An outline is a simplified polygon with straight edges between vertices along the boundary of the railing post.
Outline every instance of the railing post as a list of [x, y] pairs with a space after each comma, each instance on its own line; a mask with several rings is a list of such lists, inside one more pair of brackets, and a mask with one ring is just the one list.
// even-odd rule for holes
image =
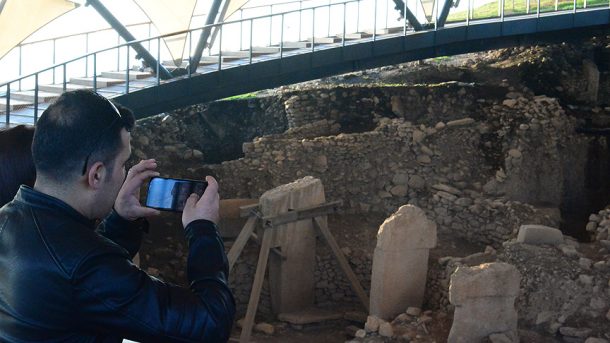
[[285, 15], [286, 14], [282, 13], [281, 18], [280, 43], [280, 59], [284, 58], [283, 57], [283, 48], [284, 30], [284, 23]]
[[358, 0], [357, 3], [357, 8], [356, 25], [356, 31], [357, 33], [360, 32], [359, 27], [360, 8], [360, 0]]
[[315, 9], [317, 8], [313, 7], [312, 10], [312, 36], [311, 49], [312, 53], [314, 52], [315, 48]]
[[62, 88], [63, 92], [65, 92], [67, 88], [67, 67], [66, 63], [63, 63], [63, 83]]
[[222, 49], [223, 25], [220, 25], [219, 28], [219, 47], [218, 66], [218, 71], [221, 71], [222, 61]]
[[[385, 27], [387, 30], [388, 26], [388, 16], [389, 0], [386, 0], [385, 15]], [[405, 0], [404, 0], [405, 2], [407, 1]]]
[[270, 8], [270, 15], [269, 19], [270, 23], [269, 36], [269, 45], [267, 46], [271, 46], [272, 44], [272, 35], [273, 29], [272, 31], [273, 17], [273, 5], [271, 5]]
[[577, 0], [574, 0], [573, 3], [573, 13], [576, 13], [577, 5]]
[[130, 53], [129, 49], [130, 49], [129, 43], [126, 47], [127, 51], [126, 52], [126, 79], [125, 94], [129, 94], [130, 78], [130, 69], [129, 65]]
[[[466, 25], [468, 26], [470, 21], [471, 11], [471, 1], [473, 0], [466, 0], [468, 1], [467, 6], [466, 21]], [[530, 0], [526, 0], [528, 1]]]
[[438, 30], [438, 7], [440, 4], [440, 0], [435, 0], [434, 13], [434, 31]]
[[[52, 61], [52, 65], [55, 65], [56, 63], [56, 39], [53, 39], [53, 48]], [[52, 82], [53, 84], [57, 83], [54, 81], [56, 80], [55, 75], [55, 68], [53, 68], [52, 75]]]
[[[555, 0], [555, 11], [558, 11], [558, 0]], [[586, 0], [584, 0], [585, 2], [586, 5]]]
[[344, 1], [343, 6], [343, 25], [342, 42], [342, 46], [345, 47], [346, 41], [346, 5], [347, 5]]
[[540, 16], [540, 12], [541, 10], [540, 8], [541, 4], [541, 0], [537, 0], [537, 18], [541, 17]]
[[97, 91], [97, 62], [97, 55], [95, 52], [93, 55], [93, 88], [94, 92]]
[[373, 41], [376, 41], [376, 37], [377, 19], [377, 0], [375, 0], [374, 3], [374, 19], [373, 36]]
[[583, 8], [586, 9], [587, 7], [587, 0], [584, 0], [583, 4]]
[[[148, 24], [148, 36], [146, 37], [151, 37], [151, 31], [152, 33], [151, 28], [152, 24], [150, 21]], [[150, 52], [151, 48], [151, 40], [148, 40], [148, 49]]]
[[242, 46], [243, 44], [243, 38], [242, 40], [243, 34], [243, 11], [244, 10], [240, 9], [240, 36], [239, 34], [240, 39], [239, 48], [240, 52], [243, 48]]
[[6, 88], [7, 86], [6, 101], [5, 122], [7, 127], [10, 125], [10, 91], [11, 93], [10, 87], [10, 83], [7, 83]]
[[192, 76], [191, 62], [190, 57], [192, 54], [192, 31], [189, 31], [189, 50], [188, 57], [189, 55], [188, 64], [188, 71], [187, 69], [188, 74], [188, 78], [191, 78]]
[[118, 47], [120, 44], [120, 36], [121, 35], [117, 34], [117, 66], [116, 71], [120, 71], [120, 58], [121, 60], [120, 53], [120, 47]]
[[[89, 58], [89, 33], [87, 33], [85, 39], [85, 55], [86, 53], [85, 62], [85, 66], [86, 70], [85, 73], [85, 77], [88, 77]], [[64, 69], [65, 71], [65, 68]]]
[[327, 37], [330, 37], [330, 33], [331, 17], [331, 1], [333, 0], [329, 0], [328, 3], [328, 14], [327, 31]]
[[406, 17], [407, 5], [407, 0], [404, 0], [403, 3], [404, 4], [403, 11], [403, 35], [406, 36], [407, 34], [407, 21]]
[[[19, 50], [18, 48], [19, 56], [18, 68], [19, 76], [23, 75], [22, 74], [22, 47], [23, 46], [19, 45]], [[21, 78], [18, 83], [18, 90], [21, 91]]]
[[161, 46], [160, 41], [160, 37], [157, 37], [157, 57], [156, 70], [157, 82], [157, 86], [159, 86], [161, 77], [160, 76], [160, 63], [161, 65], [160, 54]]
[[37, 72], [35, 75], [35, 80], [34, 99], [34, 123], [36, 123], [38, 119], [38, 109], [39, 105], [38, 96], [38, 91], [39, 87], [38, 82], [39, 81], [38, 78], [39, 74]]
[[298, 41], [300, 41], [302, 40], [301, 36], [302, 28], [302, 0], [300, 0], [299, 3], [299, 30]]
[[[501, 11], [500, 16], [502, 23], [504, 20], [504, 16], [505, 4], [505, 0], [500, 0], [501, 4]], [[451, 0], [446, 0], [449, 1]]]
[[254, 19], [250, 19], [250, 56], [248, 56], [248, 60], [249, 64], [252, 64], [252, 38], [254, 27]]
[[530, 9], [531, 3], [530, 5], [530, 0], [526, 0], [526, 14], [529, 14], [530, 13]]

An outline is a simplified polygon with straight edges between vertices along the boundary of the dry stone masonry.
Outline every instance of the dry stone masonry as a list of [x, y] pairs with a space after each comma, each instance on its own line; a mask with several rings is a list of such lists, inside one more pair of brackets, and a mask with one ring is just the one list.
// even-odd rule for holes
[[[222, 198], [260, 198], [266, 191], [309, 175], [324, 184], [324, 199], [343, 200], [339, 224], [350, 225], [344, 218], [381, 218], [369, 230], [342, 231], [337, 240], [361, 284], [371, 295], [371, 317], [350, 329], [357, 342], [395, 341], [438, 342], [428, 329], [454, 321], [451, 341], [515, 342], [520, 335], [524, 341], [538, 342], [549, 337], [567, 342], [606, 343], [610, 337], [610, 210], [590, 201], [596, 184], [605, 187], [603, 163], [610, 164], [608, 138], [578, 133], [584, 125], [610, 126], [609, 66], [603, 57], [610, 56], [610, 37], [589, 43], [582, 51], [566, 46], [520, 48], [491, 52], [499, 63], [485, 65], [485, 71], [506, 67], [512, 72], [485, 85], [478, 82], [482, 76], [469, 77], [472, 67], [446, 70], [463, 81], [423, 85], [390, 84], [348, 85], [309, 84], [280, 88], [263, 97], [203, 105], [141, 121], [133, 137], [136, 158], [156, 157], [164, 174], [193, 178], [211, 174], [219, 178]], [[391, 215], [414, 209], [435, 228], [439, 247], [424, 244], [426, 253], [412, 255], [401, 267], [413, 264], [426, 273], [423, 303], [402, 303], [390, 299], [389, 285], [403, 270], [391, 269], [394, 258], [378, 258], [400, 253], [395, 249], [375, 250], [375, 232], [385, 217], [390, 223], [399, 221]], [[307, 303], [330, 309], [353, 308], [358, 301], [328, 248], [310, 237], [305, 240], [314, 252], [310, 258]], [[240, 315], [244, 314], [256, 265], [257, 244], [248, 244], [230, 276]], [[184, 247], [173, 243], [158, 250], [171, 261], [167, 266], [149, 266], [149, 271], [165, 278], [185, 258]], [[265, 281], [257, 318], [273, 323], [278, 302], [274, 286]], [[474, 327], [463, 314], [465, 308], [470, 313], [497, 313]], [[586, 231], [592, 243], [580, 243], [565, 234]], [[565, 220], [574, 211], [585, 213], [582, 225]], [[467, 242], [469, 252], [451, 250], [455, 242]], [[279, 326], [262, 323], [259, 331], [271, 333]], [[412, 240], [394, 238], [391, 243], [411, 244]], [[396, 309], [380, 309], [384, 303], [399, 304]], [[427, 264], [422, 258], [431, 247]], [[377, 244], [387, 249], [380, 235]]]

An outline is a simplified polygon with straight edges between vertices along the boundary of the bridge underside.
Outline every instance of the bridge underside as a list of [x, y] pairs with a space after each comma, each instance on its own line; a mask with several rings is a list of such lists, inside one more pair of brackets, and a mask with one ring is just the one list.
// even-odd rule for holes
[[445, 27], [436, 31], [420, 32], [358, 43], [353, 45], [339, 46], [304, 54], [297, 55], [235, 67], [216, 72], [197, 75], [114, 98], [118, 102], [133, 109], [138, 119], [183, 107], [245, 93], [344, 73], [428, 58], [488, 50], [505, 47], [575, 40], [583, 37], [610, 33], [610, 9], [601, 11], [569, 13], [537, 18], [534, 14], [533, 18], [495, 22], [472, 23], [468, 26]]

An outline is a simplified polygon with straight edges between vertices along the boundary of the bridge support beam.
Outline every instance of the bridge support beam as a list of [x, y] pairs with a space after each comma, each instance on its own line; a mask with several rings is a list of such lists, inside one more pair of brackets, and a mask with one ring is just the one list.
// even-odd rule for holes
[[[198, 66], [202, 56], [203, 51], [206, 46], [208, 39], [210, 36], [212, 28], [211, 27], [207, 27], [202, 30], [201, 35], [195, 50], [193, 56], [190, 57], [190, 61], [189, 66], [191, 72], [195, 72]], [[222, 0], [214, 0], [208, 13], [205, 25], [209, 25], [214, 24], [216, 17], [217, 17]]]
[[[118, 19], [102, 4], [97, 0], [87, 0], [87, 5], [91, 5], [117, 32], [126, 42], [135, 41], [136, 39]], [[149, 66], [153, 67], [157, 65], [157, 60], [139, 43], [135, 43], [131, 45], [137, 53]], [[170, 79], [174, 76], [163, 66], [161, 65], [159, 60], [159, 76], [163, 79]]]
[[419, 31], [423, 30], [423, 26], [419, 22], [416, 17], [411, 10], [407, 7], [403, 1], [404, 0], [393, 0], [395, 4], [395, 9], [396, 9], [400, 12], [401, 16], [407, 20], [413, 27], [415, 31]]
[[[453, 0], [445, 0], [444, 4], [438, 18], [436, 19], [437, 21], [437, 28], [445, 27], [444, 26], [445, 24], [451, 7], [453, 4]], [[439, 1], [441, 0], [436, 0]]]

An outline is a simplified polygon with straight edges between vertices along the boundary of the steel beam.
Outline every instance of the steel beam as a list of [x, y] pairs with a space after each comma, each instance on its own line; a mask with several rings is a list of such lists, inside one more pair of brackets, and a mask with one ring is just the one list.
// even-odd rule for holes
[[395, 9], [399, 11], [401, 16], [404, 18], [406, 17], [407, 21], [412, 25], [415, 31], [419, 31], [423, 30], [423, 26], [419, 22], [416, 17], [411, 11], [405, 4], [402, 0], [393, 0], [395, 4]]
[[[453, 0], [445, 0], [443, 7], [437, 19], [437, 28], [445, 27], [444, 26], [445, 24], [451, 8], [453, 4]], [[439, 1], [441, 0], [437, 0], [435, 1]]]
[[[117, 32], [126, 42], [135, 41], [136, 39], [118, 19], [98, 0], [87, 0], [86, 4], [92, 6]], [[130, 44], [140, 57], [152, 68], [158, 64], [159, 64], [159, 77], [163, 79], [170, 79], [174, 76], [163, 66], [139, 43]]]
[[[191, 72], [195, 72], [198, 66], [202, 56], [203, 51], [206, 46], [209, 37], [211, 32], [211, 27], [205, 27], [202, 32], [194, 53], [190, 58], [189, 68]], [[205, 23], [206, 26], [214, 23], [218, 13], [222, 0], [214, 0], [212, 4]]]

